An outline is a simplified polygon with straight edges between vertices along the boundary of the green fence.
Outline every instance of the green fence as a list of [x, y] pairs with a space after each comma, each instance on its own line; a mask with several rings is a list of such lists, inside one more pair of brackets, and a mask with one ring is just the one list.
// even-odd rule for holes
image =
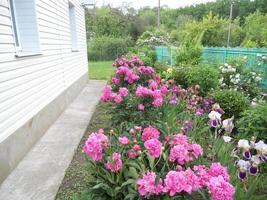
[[[204, 49], [203, 47], [202, 59], [204, 64], [205, 63], [214, 65], [218, 65], [229, 61], [235, 58], [246, 57], [247, 61], [247, 67], [252, 67], [259, 71], [261, 71], [263, 75], [264, 80], [262, 82], [264, 88], [267, 89], [267, 66], [266, 62], [265, 64], [258, 65], [259, 61], [258, 56], [259, 54], [263, 56], [267, 57], [267, 48], [256, 49], [250, 48], [227, 48], [209, 47], [205, 47]], [[155, 50], [157, 54], [157, 59], [160, 61], [165, 61], [169, 63], [170, 65], [174, 65], [175, 63], [175, 59], [174, 59], [177, 48], [175, 47], [169, 47], [159, 46], [155, 48]]]

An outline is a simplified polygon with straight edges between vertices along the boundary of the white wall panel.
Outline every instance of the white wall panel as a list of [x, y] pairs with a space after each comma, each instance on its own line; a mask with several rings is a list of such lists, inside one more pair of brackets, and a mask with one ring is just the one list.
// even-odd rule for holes
[[76, 81], [83, 75], [87, 73], [87, 55], [85, 26], [84, 15], [84, 11], [80, 4], [79, 0], [70, 1], [75, 5], [76, 13], [76, 27], [77, 34], [78, 52], [72, 52], [71, 45], [71, 37], [69, 23], [69, 7], [68, 0], [62, 0], [58, 1], [50, 0], [36, 0], [36, 12], [40, 41], [40, 49], [42, 54], [37, 56], [21, 57], [15, 57], [16, 53], [8, 0], [0, 0], [0, 142], [30, 119], [45, 106], [52, 101], [72, 84]]

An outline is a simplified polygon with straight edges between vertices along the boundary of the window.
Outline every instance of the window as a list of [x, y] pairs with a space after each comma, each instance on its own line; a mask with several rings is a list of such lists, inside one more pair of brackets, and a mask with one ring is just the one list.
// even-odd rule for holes
[[14, 35], [14, 39], [16, 46], [17, 55], [20, 56], [24, 56], [28, 55], [39, 54], [40, 52], [39, 38], [37, 22], [35, 3], [35, 0], [10, 0], [10, 6], [12, 22], [13, 31]]
[[75, 7], [70, 1], [69, 4], [69, 14], [70, 28], [71, 40], [71, 44], [72, 50], [76, 51], [78, 49], [77, 40], [76, 24], [75, 17]]

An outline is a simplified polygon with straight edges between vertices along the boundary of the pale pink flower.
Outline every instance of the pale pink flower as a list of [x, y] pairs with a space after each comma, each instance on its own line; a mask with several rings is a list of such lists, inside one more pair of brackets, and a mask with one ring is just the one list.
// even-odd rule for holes
[[164, 192], [169, 193], [169, 194], [171, 197], [178, 193], [182, 192], [184, 189], [184, 185], [186, 185], [186, 177], [184, 176], [184, 172], [182, 171], [176, 172], [178, 171], [169, 171], [164, 180]]
[[146, 74], [153, 74], [154, 73], [154, 69], [153, 68], [149, 66], [145, 67], [146, 66], [142, 66], [138, 67], [138, 70], [143, 73]]
[[138, 104], [138, 110], [143, 111], [144, 111], [145, 107], [143, 104]]
[[121, 95], [117, 95], [114, 97], [114, 101], [116, 104], [120, 104], [123, 100]]
[[235, 189], [234, 186], [233, 186], [223, 178], [224, 177], [220, 175], [216, 177], [211, 177], [209, 181], [208, 186], [209, 193], [210, 193], [213, 200], [233, 200], [234, 198]]
[[161, 97], [159, 98], [155, 98], [152, 103], [152, 104], [154, 107], [158, 107], [162, 106], [163, 102], [163, 98]]
[[112, 77], [112, 83], [116, 84], [117, 86], [120, 82], [120, 79], [116, 78], [117, 77]]
[[180, 145], [178, 144], [183, 145], [187, 145], [188, 143], [188, 137], [186, 135], [182, 134], [179, 134], [175, 135], [173, 139], [168, 143], [173, 146], [174, 145]]
[[148, 127], [143, 130], [142, 137], [142, 139], [144, 142], [150, 139], [159, 139], [160, 135], [160, 132], [155, 128], [151, 126]]
[[161, 178], [156, 185], [156, 176], [155, 172], [147, 172], [147, 173], [143, 175], [143, 177], [137, 180], [138, 191], [141, 196], [145, 196], [145, 197], [149, 198], [149, 196], [153, 195], [157, 195], [161, 193], [162, 193], [163, 187]]
[[164, 180], [164, 192], [169, 193], [170, 196], [173, 196], [177, 193], [186, 192], [190, 194], [193, 192], [194, 192], [201, 188], [201, 186], [199, 180], [199, 179], [195, 174], [189, 167], [186, 171], [171, 171], [167, 174], [165, 179]]
[[109, 141], [107, 137], [107, 136], [104, 135], [102, 130], [100, 129], [98, 133], [94, 133], [90, 134], [83, 148], [83, 151], [90, 157], [95, 161], [98, 161], [102, 159], [104, 154], [103, 152], [104, 148], [105, 148], [109, 145]]
[[125, 136], [121, 136], [123, 137], [119, 137], [119, 143], [125, 145], [129, 144], [129, 139]]
[[169, 94], [168, 93], [169, 91], [167, 86], [165, 85], [164, 85], [160, 87], [160, 90], [163, 95]]
[[111, 171], [112, 172], [116, 172], [120, 170], [122, 166], [121, 154], [114, 152], [112, 155], [112, 162], [109, 162], [109, 161], [105, 163], [105, 168]]
[[137, 144], [135, 144], [133, 148], [134, 148], [135, 151], [140, 151], [141, 149], [141, 147]]
[[230, 179], [230, 177], [227, 171], [227, 167], [223, 167], [220, 163], [212, 163], [212, 164], [209, 170], [208, 171], [209, 175], [215, 177], [219, 176], [220, 175], [226, 180], [224, 181], [229, 181]]
[[158, 86], [157, 82], [153, 80], [149, 80], [149, 88], [153, 90], [156, 90]]
[[162, 146], [161, 142], [157, 139], [152, 139], [145, 141], [144, 145], [145, 147], [148, 151], [149, 156], [156, 158], [160, 157], [161, 153]]
[[198, 144], [191, 144], [190, 146], [192, 151], [193, 152], [191, 152], [194, 157], [197, 158], [201, 155], [203, 154], [203, 150], [201, 146]]
[[133, 150], [129, 150], [128, 152], [128, 156], [132, 159], [136, 158], [137, 156], [136, 152]]
[[105, 102], [108, 101], [112, 99], [111, 94], [112, 96], [112, 87], [110, 85], [106, 85], [103, 90], [102, 96], [101, 97], [101, 101]]
[[176, 145], [172, 147], [170, 151], [169, 159], [171, 162], [175, 162], [175, 161], [182, 165], [187, 162], [192, 160], [193, 159], [189, 156], [189, 152], [186, 146], [184, 145]]
[[123, 97], [127, 96], [128, 94], [128, 89], [124, 87], [120, 87], [122, 88], [119, 88], [119, 94]]

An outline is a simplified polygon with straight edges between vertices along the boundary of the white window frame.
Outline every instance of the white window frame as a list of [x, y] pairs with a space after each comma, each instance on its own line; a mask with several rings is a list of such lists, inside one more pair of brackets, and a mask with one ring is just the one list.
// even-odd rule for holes
[[[24, 57], [31, 56], [42, 55], [40, 48], [40, 40], [39, 29], [37, 21], [36, 2], [36, 0], [33, 0], [34, 6], [34, 15], [36, 19], [36, 23], [37, 45], [39, 48], [39, 50], [38, 51], [28, 52], [27, 53], [23, 52], [23, 48], [21, 42], [21, 36], [17, 19], [17, 12], [15, 0], [9, 0], [9, 7], [11, 19], [12, 29], [14, 41], [16, 52], [15, 56], [18, 57]], [[15, 30], [16, 28], [16, 32]]]
[[11, 19], [12, 23], [12, 30], [14, 38], [14, 43], [16, 47], [16, 51], [20, 51], [22, 50], [21, 47], [20, 36], [17, 22], [16, 17], [17, 19], [16, 10], [16, 6], [14, 0], [9, 0], [10, 12]]
[[70, 0], [68, 3], [69, 20], [69, 27], [71, 39], [71, 50], [72, 52], [76, 52], [80, 51], [78, 49], [78, 37], [77, 32], [76, 15], [76, 7]]

